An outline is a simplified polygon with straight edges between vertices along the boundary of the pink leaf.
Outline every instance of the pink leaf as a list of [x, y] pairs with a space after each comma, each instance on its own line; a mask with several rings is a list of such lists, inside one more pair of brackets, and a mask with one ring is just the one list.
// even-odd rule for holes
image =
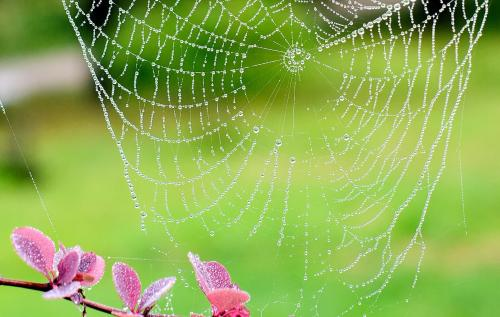
[[67, 252], [64, 246], [60, 242], [59, 246], [59, 250], [55, 253], [53, 260], [53, 270], [56, 271], [57, 271], [57, 267], [59, 263], [65, 255]]
[[138, 309], [139, 312], [151, 307], [164, 295], [171, 289], [174, 284], [176, 280], [173, 276], [168, 278], [161, 279], [156, 281], [149, 286], [145, 291], [141, 298]]
[[81, 273], [87, 273], [91, 271], [94, 267], [96, 263], [97, 256], [93, 253], [89, 252], [85, 252], [82, 256], [80, 264], [78, 271]]
[[198, 256], [189, 252], [188, 256], [192, 264], [195, 271], [196, 276], [201, 289], [206, 294], [211, 291], [222, 288], [238, 288], [232, 284], [230, 276], [228, 272], [223, 265], [217, 262], [202, 262]]
[[229, 288], [233, 288], [233, 286], [229, 273], [224, 266], [217, 262], [212, 261], [210, 262], [205, 262], [205, 269], [209, 277], [211, 286], [212, 289]]
[[82, 275], [82, 280], [81, 284], [85, 287], [90, 287], [98, 283], [101, 279], [104, 273], [105, 263], [102, 257], [98, 256], [93, 253], [86, 252], [82, 256], [80, 263], [79, 270], [78, 268], [78, 273]]
[[58, 299], [62, 298], [69, 297], [77, 293], [81, 286], [79, 282], [73, 282], [69, 284], [68, 284], [58, 287], [57, 286], [53, 288], [53, 289], [49, 291], [44, 293], [43, 296], [46, 299]]
[[217, 312], [220, 312], [238, 308], [244, 304], [249, 301], [250, 297], [246, 292], [236, 289], [232, 288], [228, 288], [224, 289], [220, 289], [212, 291], [207, 294], [207, 297], [210, 302], [217, 310]]
[[188, 256], [188, 257], [193, 267], [199, 285], [202, 290], [205, 294], [210, 290], [208, 282], [207, 275], [205, 271], [203, 262], [200, 260], [199, 256], [190, 252], [189, 251]]
[[73, 281], [78, 271], [80, 263], [80, 254], [76, 251], [71, 251], [66, 254], [61, 260], [58, 265], [57, 268], [59, 274], [57, 278], [57, 285], [64, 285], [68, 284]]
[[24, 227], [22, 228], [16, 228], [11, 235], [11, 239], [14, 247], [18, 255], [31, 267], [45, 275], [50, 281], [50, 271], [52, 270], [53, 260], [55, 252], [55, 246], [53, 241], [38, 230], [30, 227]]
[[57, 267], [60, 262], [65, 255], [72, 251], [76, 252], [80, 255], [80, 259], [82, 257], [83, 253], [83, 252], [79, 246], [75, 246], [73, 247], [67, 248], [61, 243], [59, 243], [59, 250], [55, 253], [53, 263], [53, 267], [54, 271], [57, 271]]
[[112, 270], [115, 287], [120, 297], [124, 303], [132, 312], [136, 312], [135, 308], [139, 299], [141, 291], [141, 284], [136, 272], [132, 268], [127, 265], [123, 263], [114, 263]]

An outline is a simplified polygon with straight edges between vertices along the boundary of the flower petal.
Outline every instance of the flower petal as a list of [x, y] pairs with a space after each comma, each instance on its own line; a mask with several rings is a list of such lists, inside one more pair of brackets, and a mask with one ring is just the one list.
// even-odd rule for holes
[[101, 279], [104, 273], [105, 263], [102, 257], [98, 256], [93, 253], [87, 252], [82, 255], [82, 258], [80, 262], [80, 266], [78, 270], [83, 276], [81, 284], [85, 287], [89, 287], [93, 286], [98, 283]]
[[210, 262], [202, 262], [199, 257], [199, 256], [189, 252], [188, 256], [191, 263], [195, 271], [196, 276], [200, 287], [205, 294], [211, 291], [222, 288], [238, 288], [232, 284], [230, 276], [228, 272], [224, 266], [217, 262], [212, 261]]
[[213, 307], [215, 307], [217, 312], [227, 311], [233, 309], [237, 308], [241, 306], [250, 300], [249, 294], [243, 291], [237, 289], [231, 288], [227, 288], [225, 289], [220, 289], [212, 291], [207, 294], [207, 297]]
[[80, 254], [76, 251], [71, 251], [66, 254], [61, 260], [58, 265], [57, 268], [59, 274], [57, 278], [57, 285], [65, 285], [71, 283], [77, 274], [80, 263]]
[[79, 282], [73, 282], [69, 284], [68, 284], [58, 287], [56, 287], [49, 291], [44, 293], [43, 296], [46, 299], [58, 299], [62, 298], [69, 297], [77, 293], [81, 286]]
[[53, 260], [55, 252], [55, 246], [53, 241], [38, 230], [30, 227], [24, 227], [22, 228], [16, 228], [11, 235], [11, 239], [14, 247], [18, 255], [31, 267], [45, 275], [50, 281], [50, 272], [52, 269]]
[[137, 303], [140, 297], [141, 289], [141, 284], [136, 272], [132, 268], [127, 265], [123, 263], [114, 263], [112, 270], [115, 287], [120, 297], [124, 303], [132, 312], [136, 312]]
[[142, 312], [144, 309], [152, 307], [157, 301], [171, 289], [174, 284], [176, 280], [174, 277], [169, 277], [167, 278], [161, 279], [152, 283], [144, 292], [141, 298], [138, 309], [139, 312]]

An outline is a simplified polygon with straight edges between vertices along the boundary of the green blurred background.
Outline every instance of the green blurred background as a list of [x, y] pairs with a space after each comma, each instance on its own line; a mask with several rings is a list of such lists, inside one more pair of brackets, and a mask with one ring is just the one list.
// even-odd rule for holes
[[[106, 129], [92, 83], [85, 76], [86, 69], [70, 58], [68, 63], [76, 63], [76, 72], [82, 72], [82, 80], [74, 73], [74, 84], [70, 83], [63, 90], [50, 87], [45, 91], [5, 100], [9, 118], [34, 175], [57, 232], [52, 231], [47, 215], [29, 178], [21, 156], [7, 127], [5, 117], [0, 116], [0, 241], [0, 276], [33, 280], [41, 279], [16, 257], [10, 245], [9, 235], [13, 227], [24, 225], [35, 226], [69, 245], [77, 243], [107, 257], [111, 261], [115, 259], [125, 260], [135, 266], [146, 282], [162, 275], [175, 275], [174, 266], [149, 247], [151, 238], [139, 231], [138, 222], [123, 175], [122, 163]], [[500, 48], [500, 5], [493, 1], [486, 32], [474, 51], [472, 78], [463, 105], [463, 118], [458, 121], [461, 132], [454, 135], [447, 168], [434, 197], [426, 225], [427, 250], [418, 284], [410, 295], [408, 303], [388, 296], [380, 303], [380, 316], [500, 316], [500, 167], [498, 138], [500, 134], [500, 89], [500, 66], [498, 55]], [[0, 1], [0, 67], [8, 68], [12, 65], [25, 65], [34, 59], [60, 52], [65, 56], [80, 50], [59, 0], [21, 0], [17, 1]], [[69, 303], [47, 302], [42, 300], [40, 294], [17, 289], [0, 288], [0, 316], [77, 316], [76, 308]], [[108, 269], [104, 282], [90, 292], [92, 298], [116, 306], [120, 305], [117, 296], [112, 292]], [[185, 314], [193, 304], [198, 308], [204, 299], [194, 291], [192, 297], [187, 297], [175, 307], [181, 307], [180, 314]], [[407, 291], [403, 281], [394, 280], [390, 292]], [[258, 281], [254, 278], [243, 278], [247, 290], [257, 286]], [[238, 264], [230, 263], [234, 271], [238, 272]], [[89, 316], [100, 315], [91, 311]], [[461, 208], [463, 195], [465, 208]]]

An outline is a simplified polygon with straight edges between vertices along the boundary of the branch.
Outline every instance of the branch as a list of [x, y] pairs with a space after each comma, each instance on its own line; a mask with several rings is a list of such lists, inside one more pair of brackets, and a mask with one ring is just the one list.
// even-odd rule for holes
[[[84, 307], [89, 308], [111, 315], [121, 317], [137, 317], [141, 316], [146, 317], [176, 317], [175, 315], [153, 314], [146, 313], [145, 315], [127, 313], [123, 312], [123, 310], [102, 304], [83, 298], [76, 304]], [[7, 286], [26, 289], [44, 292], [48, 291], [52, 289], [52, 285], [49, 283], [40, 283], [25, 281], [14, 280], [0, 277], [0, 286]], [[69, 301], [74, 302], [70, 297], [65, 297], [64, 299]]]

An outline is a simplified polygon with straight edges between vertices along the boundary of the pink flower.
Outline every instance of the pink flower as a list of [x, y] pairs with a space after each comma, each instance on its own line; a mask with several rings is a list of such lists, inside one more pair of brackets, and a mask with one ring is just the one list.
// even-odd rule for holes
[[118, 294], [123, 302], [133, 314], [137, 314], [139, 316], [146, 315], [151, 310], [158, 300], [170, 290], [174, 284], [176, 280], [174, 277], [169, 277], [158, 280], [152, 283], [144, 292], [141, 297], [141, 283], [137, 274], [133, 269], [126, 264], [122, 263], [115, 263], [112, 268], [113, 274], [113, 280]]
[[19, 256], [30, 266], [44, 275], [48, 280], [52, 287], [52, 289], [44, 293], [44, 297], [48, 299], [53, 299], [69, 297], [77, 293], [81, 287], [90, 287], [98, 283], [103, 276], [105, 263], [101, 257], [89, 252], [84, 252], [78, 247], [67, 249], [61, 245], [60, 249], [56, 254], [55, 249], [55, 245], [53, 241], [37, 229], [29, 227], [16, 228], [11, 234], [11, 238], [14, 248]]
[[195, 254], [189, 253], [188, 256], [190, 261], [193, 266], [199, 286], [206, 296], [212, 307], [212, 313], [213, 317], [249, 317], [250, 313], [244, 305], [250, 298], [249, 294], [239, 289], [237, 285], [232, 283], [229, 273], [224, 266], [217, 262], [212, 261], [208, 262], [204, 262]]

